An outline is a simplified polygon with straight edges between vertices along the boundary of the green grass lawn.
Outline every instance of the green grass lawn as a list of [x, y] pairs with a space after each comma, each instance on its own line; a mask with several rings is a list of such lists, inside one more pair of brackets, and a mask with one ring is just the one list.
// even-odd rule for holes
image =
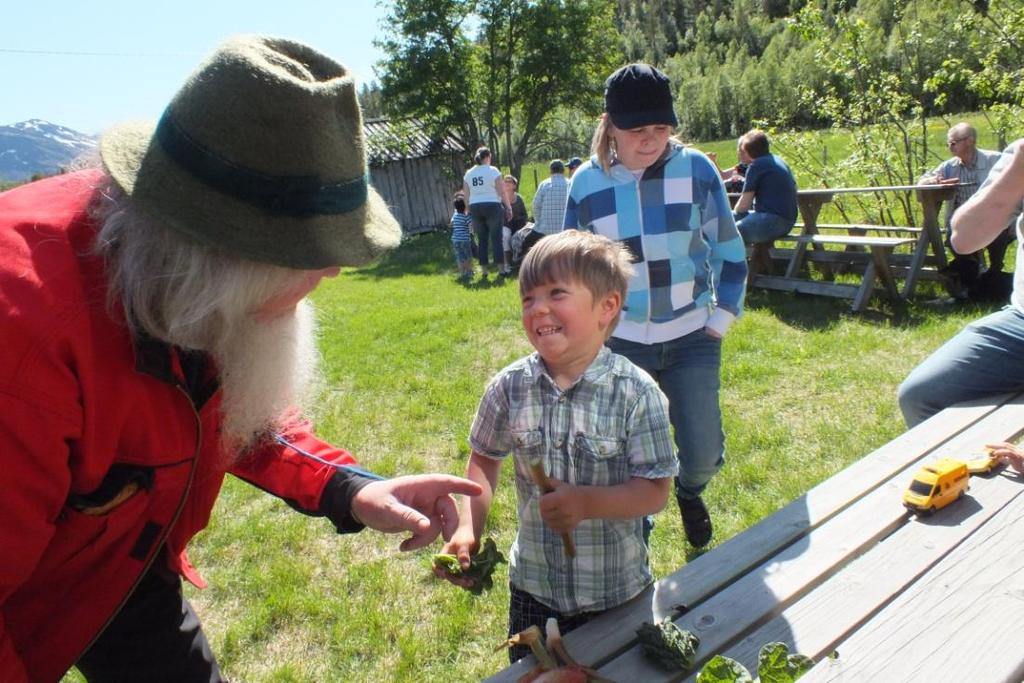
[[[507, 607], [507, 565], [500, 566], [493, 591], [479, 598], [431, 577], [427, 568], [434, 548], [404, 555], [397, 551], [398, 538], [370, 532], [338, 537], [326, 521], [306, 518], [246, 484], [229, 480], [209, 527], [193, 545], [192, 558], [212, 584], [205, 592], [188, 589], [228, 678], [249, 681], [477, 681], [507, 665], [506, 654], [492, 651], [505, 635]], [[917, 362], [984, 310], [977, 307], [932, 308], [920, 302], [899, 313], [875, 302], [867, 315], [852, 316], [845, 301], [754, 291], [745, 314], [725, 339], [722, 399], [729, 459], [706, 493], [717, 531], [713, 544], [721, 543], [904, 431], [894, 396], [898, 383]], [[445, 235], [413, 237], [380, 265], [345, 272], [314, 293], [321, 314], [326, 383], [317, 418], [321, 435], [351, 450], [363, 464], [385, 475], [430, 471], [462, 473], [467, 454], [467, 432], [485, 382], [499, 368], [530, 350], [518, 320], [518, 291], [515, 282], [476, 281], [470, 287], [456, 284]], [[692, 559], [673, 502], [658, 517], [651, 548], [656, 576], [665, 576]], [[506, 552], [516, 528], [514, 497], [507, 467], [490, 518], [489, 532]]]

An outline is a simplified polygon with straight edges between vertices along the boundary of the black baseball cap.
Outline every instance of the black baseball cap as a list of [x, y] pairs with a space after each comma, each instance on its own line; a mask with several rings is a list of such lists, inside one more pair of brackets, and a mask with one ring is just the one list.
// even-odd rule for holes
[[633, 63], [620, 68], [609, 77], [605, 84], [605, 109], [615, 127], [621, 129], [630, 129], [650, 125], [679, 125], [674, 110], [670, 82], [666, 75], [651, 65], [640, 63]]
[[567, 164], [568, 169], [574, 169], [582, 164], [582, 160], [578, 157], [572, 157]]

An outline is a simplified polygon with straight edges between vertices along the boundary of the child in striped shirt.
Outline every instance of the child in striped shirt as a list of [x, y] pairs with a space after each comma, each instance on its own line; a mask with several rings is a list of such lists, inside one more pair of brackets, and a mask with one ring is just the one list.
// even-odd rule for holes
[[471, 218], [469, 214], [463, 197], [457, 196], [453, 202], [454, 212], [451, 221], [452, 242], [455, 258], [459, 272], [458, 280], [469, 280], [473, 278], [471, 227]]

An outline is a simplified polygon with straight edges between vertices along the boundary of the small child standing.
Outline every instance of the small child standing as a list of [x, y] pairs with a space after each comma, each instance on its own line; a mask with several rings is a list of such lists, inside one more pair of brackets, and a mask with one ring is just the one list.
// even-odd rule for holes
[[[519, 271], [523, 328], [536, 352], [506, 367], [489, 382], [471, 429], [467, 477], [483, 485], [483, 495], [463, 501], [459, 527], [442, 551], [456, 555], [464, 568], [478, 548], [502, 463], [509, 454], [513, 455], [519, 526], [509, 557], [511, 592], [508, 634], [515, 634], [535, 624], [543, 628], [548, 617], [556, 617], [563, 634], [635, 596], [653, 581], [642, 519], [664, 508], [678, 466], [670, 436], [667, 400], [649, 375], [603, 345], [618, 320], [632, 268], [628, 249], [609, 238], [571, 229], [540, 241], [525, 258]], [[540, 463], [548, 477], [549, 490], [543, 490], [531, 475], [531, 466]], [[529, 648], [519, 645], [509, 650], [512, 662], [525, 655]], [[569, 557], [561, 537], [569, 536], [576, 546], [575, 557]], [[467, 585], [467, 579], [438, 573], [458, 585]]]
[[472, 280], [473, 273], [471, 231], [471, 217], [467, 210], [464, 197], [458, 196], [453, 201], [454, 212], [451, 219], [451, 228], [453, 249], [459, 272], [458, 280]]

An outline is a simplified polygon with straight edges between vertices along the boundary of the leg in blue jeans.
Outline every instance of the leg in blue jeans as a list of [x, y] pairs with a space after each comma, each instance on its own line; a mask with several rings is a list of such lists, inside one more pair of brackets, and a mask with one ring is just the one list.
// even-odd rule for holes
[[899, 403], [907, 426], [912, 427], [955, 403], [1024, 389], [1024, 315], [1011, 305], [970, 324], [917, 366], [898, 388]]
[[676, 498], [694, 498], [700, 495], [710, 480], [724, 463], [724, 439], [719, 401], [721, 352], [721, 341], [705, 333], [702, 329], [670, 342], [646, 345], [612, 338], [607, 343], [611, 350], [624, 356], [653, 376], [669, 400], [670, 417], [681, 470], [676, 479]]
[[788, 234], [796, 222], [774, 214], [763, 212], [751, 212], [744, 215], [735, 215], [737, 228], [741, 234], [746, 244], [768, 242]]
[[478, 242], [478, 258], [482, 268], [486, 268], [489, 264], [489, 254], [494, 253], [496, 265], [501, 265], [503, 258], [501, 239], [501, 228], [504, 215], [502, 204], [497, 202], [484, 202], [470, 205], [472, 223]]

